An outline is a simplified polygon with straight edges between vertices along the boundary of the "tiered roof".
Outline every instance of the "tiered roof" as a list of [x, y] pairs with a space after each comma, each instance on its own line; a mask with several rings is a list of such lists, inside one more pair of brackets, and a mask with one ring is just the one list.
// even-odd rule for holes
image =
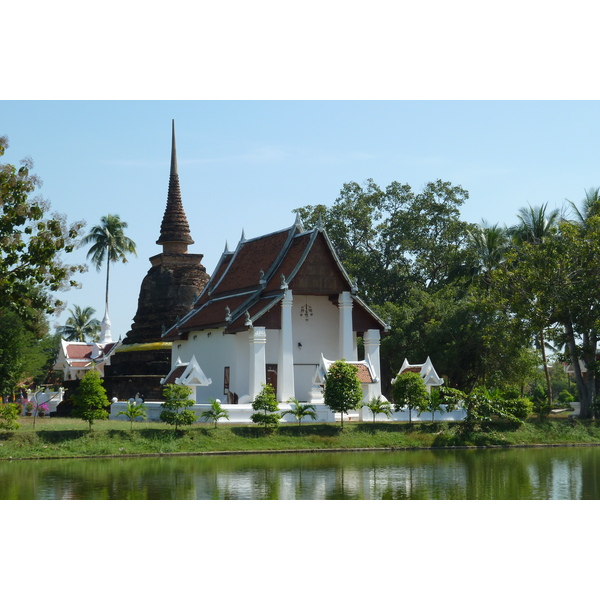
[[235, 251], [231, 251], [226, 247], [211, 278], [189, 313], [163, 335], [163, 339], [172, 341], [186, 337], [189, 332], [222, 327], [228, 333], [235, 333], [251, 326], [264, 326], [276, 329], [280, 327], [280, 312], [271, 310], [281, 301], [288, 286], [296, 294], [328, 296], [335, 303], [340, 292], [351, 291], [355, 304], [353, 316], [356, 332], [372, 328], [384, 329], [385, 325], [354, 293], [354, 285], [338, 258], [326, 233], [320, 225], [311, 230], [305, 231], [300, 220], [296, 219], [293, 227], [248, 240], [243, 235]]

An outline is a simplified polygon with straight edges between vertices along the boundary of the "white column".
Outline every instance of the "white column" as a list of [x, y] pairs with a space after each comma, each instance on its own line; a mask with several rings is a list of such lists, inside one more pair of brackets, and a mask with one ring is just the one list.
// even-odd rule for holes
[[278, 385], [277, 396], [278, 402], [288, 402], [290, 398], [295, 396], [294, 379], [293, 337], [292, 322], [292, 309], [293, 301], [292, 290], [287, 289], [281, 303], [281, 327], [279, 341], [278, 373], [277, 377]]
[[266, 329], [263, 327], [251, 327], [249, 331], [250, 362], [249, 363], [249, 393], [252, 402], [261, 389], [262, 384], [266, 383]]
[[347, 361], [355, 360], [355, 351], [352, 320], [352, 308], [353, 304], [350, 292], [341, 292], [338, 299], [339, 319], [339, 358], [349, 360]]
[[373, 368], [378, 381], [376, 384], [372, 385], [372, 393], [373, 397], [381, 396], [380, 357], [380, 331], [376, 329], [366, 330], [363, 337], [365, 353], [365, 359], [369, 361]]

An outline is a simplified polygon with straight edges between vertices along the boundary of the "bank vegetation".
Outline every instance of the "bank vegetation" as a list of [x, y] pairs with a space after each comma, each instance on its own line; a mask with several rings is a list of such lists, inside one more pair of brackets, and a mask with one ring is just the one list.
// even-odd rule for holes
[[216, 428], [210, 423], [196, 424], [177, 430], [164, 423], [135, 422], [132, 429], [128, 421], [98, 421], [91, 432], [82, 420], [55, 417], [40, 419], [33, 430], [32, 417], [20, 417], [20, 428], [12, 431], [0, 431], [0, 460], [153, 455], [187, 453], [262, 452], [289, 451], [334, 451], [353, 450], [481, 447], [543, 445], [559, 445], [600, 444], [600, 424], [594, 420], [570, 419], [567, 412], [542, 418], [533, 415], [520, 425], [498, 420], [472, 428], [465, 428], [461, 422], [383, 422], [379, 423], [347, 421], [342, 429], [339, 423], [282, 424], [278, 428], [266, 431], [261, 426], [222, 423]]

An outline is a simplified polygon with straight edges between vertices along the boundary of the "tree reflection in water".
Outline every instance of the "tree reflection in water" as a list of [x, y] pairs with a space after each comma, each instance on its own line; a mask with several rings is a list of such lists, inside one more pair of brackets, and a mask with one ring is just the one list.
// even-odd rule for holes
[[65, 499], [124, 500], [217, 499], [222, 500], [297, 499], [301, 500], [408, 499], [418, 500], [517, 499], [600, 499], [600, 447], [566, 447], [561, 448], [355, 452], [128, 458], [114, 459], [73, 459], [0, 462], [0, 499]]

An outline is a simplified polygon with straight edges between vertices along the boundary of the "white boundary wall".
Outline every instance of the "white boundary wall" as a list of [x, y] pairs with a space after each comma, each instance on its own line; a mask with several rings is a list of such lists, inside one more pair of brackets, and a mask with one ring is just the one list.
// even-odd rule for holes
[[[226, 423], [252, 424], [251, 418], [253, 411], [251, 404], [224, 404], [223, 402], [222, 407], [228, 411], [229, 420], [223, 419], [219, 422]], [[334, 422], [334, 413], [327, 407], [323, 404], [312, 404], [317, 415], [316, 422], [309, 418], [303, 420], [303, 423], [326, 422]], [[160, 421], [160, 415], [162, 408], [162, 403], [156, 402], [143, 402], [147, 409], [147, 420], [154, 422]], [[116, 415], [121, 411], [125, 411], [128, 405], [128, 401], [119, 401], [111, 403], [110, 414], [110, 420], [128, 420], [124, 415]], [[200, 417], [202, 412], [211, 408], [211, 404], [196, 404], [189, 409], [196, 413], [197, 417], [197, 422], [205, 422]], [[280, 420], [281, 423], [295, 423], [297, 422], [293, 415], [287, 415]], [[277, 406], [280, 412], [290, 409], [289, 403], [282, 403]], [[138, 417], [137, 421], [143, 420]]]
[[[228, 411], [229, 420], [223, 418], [222, 423], [228, 423], [251, 424], [253, 411], [251, 404], [230, 404], [222, 403], [222, 407]], [[339, 413], [335, 413], [322, 403], [311, 403], [317, 414], [316, 422], [309, 418], [305, 419], [302, 423], [331, 423], [339, 421], [341, 417]], [[436, 412], [434, 416], [436, 422], [447, 421], [462, 421], [466, 415], [466, 410], [460, 409], [449, 412]], [[357, 422], [355, 421], [372, 422], [372, 412], [367, 408], [362, 408], [361, 411], [350, 411], [348, 415], [344, 415], [344, 421]], [[160, 413], [162, 409], [162, 402], [144, 402], [147, 409], [147, 420], [154, 422], [160, 421]], [[409, 410], [392, 412], [392, 416], [390, 420], [384, 415], [377, 415], [376, 422], [409, 422]], [[117, 401], [112, 403], [110, 411], [110, 420], [127, 420], [124, 415], [117, 416], [118, 412], [126, 410], [128, 405], [127, 401]], [[211, 408], [211, 404], [196, 404], [189, 409], [197, 414], [197, 422], [204, 422], [200, 417], [202, 412]], [[419, 415], [413, 410], [412, 422], [432, 422], [431, 413], [425, 411]], [[281, 423], [296, 423], [296, 419], [291, 415], [287, 415], [281, 419]], [[290, 409], [290, 404], [281, 402], [277, 407], [280, 412]]]

